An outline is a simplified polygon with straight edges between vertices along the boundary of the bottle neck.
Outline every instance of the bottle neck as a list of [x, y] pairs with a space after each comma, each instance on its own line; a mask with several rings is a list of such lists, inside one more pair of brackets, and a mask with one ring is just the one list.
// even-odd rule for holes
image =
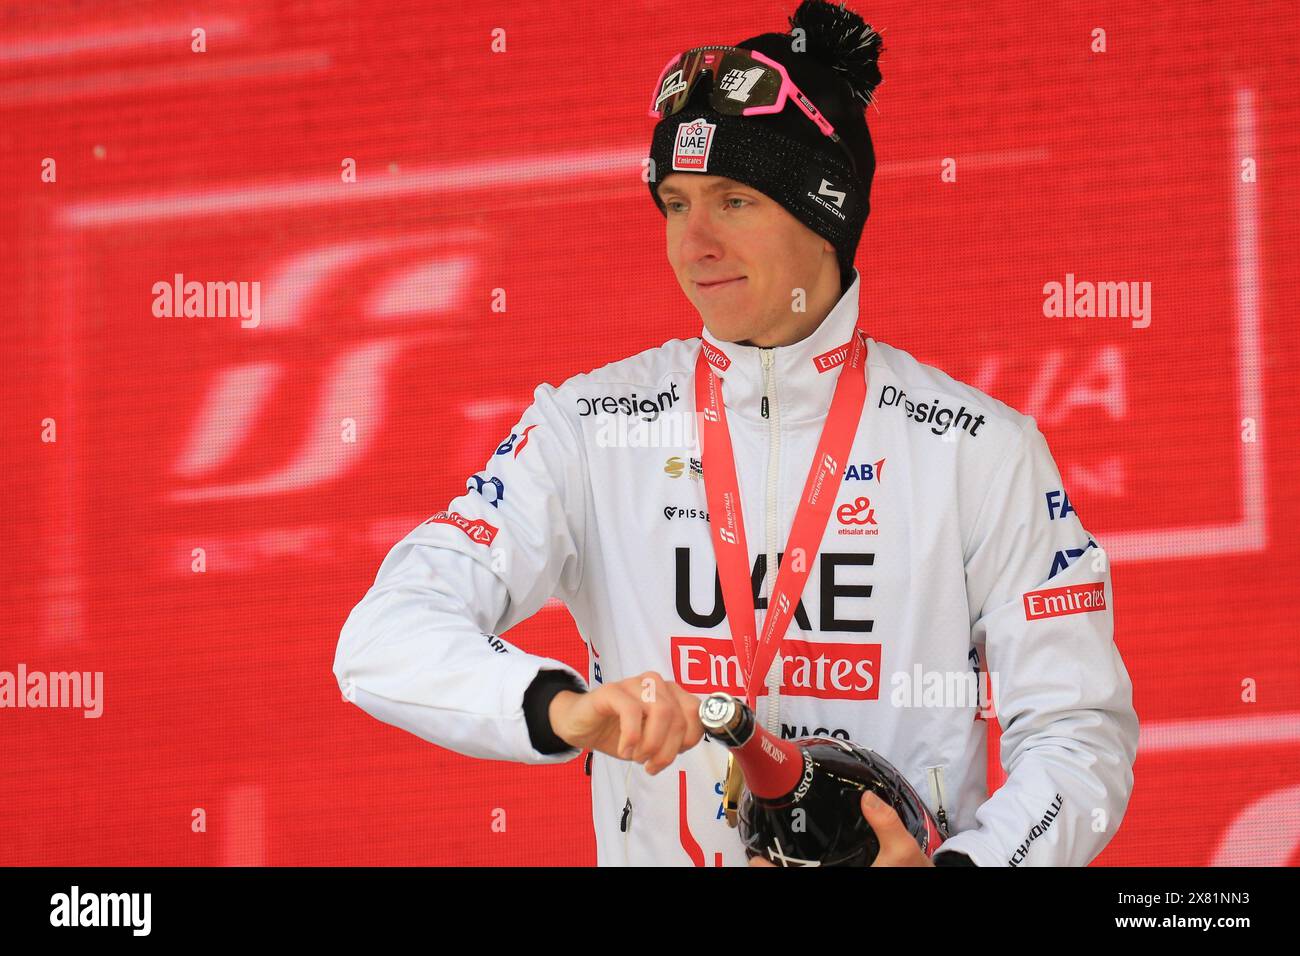
[[759, 725], [753, 712], [744, 701], [725, 694], [716, 694], [704, 702], [701, 713], [708, 735], [728, 747], [733, 753], [743, 772], [746, 786], [757, 798], [776, 799], [792, 794], [802, 783], [805, 773], [805, 760], [803, 752], [794, 742], [780, 739]]
[[803, 753], [792, 741], [782, 740], [755, 723], [753, 732], [745, 743], [732, 748], [743, 771], [746, 785], [757, 798], [775, 799], [789, 795], [798, 788], [804, 776], [805, 768]]

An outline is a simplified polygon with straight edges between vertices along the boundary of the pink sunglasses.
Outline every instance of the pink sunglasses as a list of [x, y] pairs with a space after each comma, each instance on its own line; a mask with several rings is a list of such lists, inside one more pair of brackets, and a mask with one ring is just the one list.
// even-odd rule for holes
[[711, 45], [698, 47], [672, 57], [662, 70], [652, 92], [649, 116], [658, 119], [676, 114], [686, 105], [699, 78], [707, 72], [712, 76], [709, 102], [714, 110], [725, 115], [756, 115], [779, 113], [791, 98], [802, 112], [829, 138], [839, 144], [856, 175], [856, 161], [833, 126], [791, 79], [783, 65], [758, 52], [730, 46]]

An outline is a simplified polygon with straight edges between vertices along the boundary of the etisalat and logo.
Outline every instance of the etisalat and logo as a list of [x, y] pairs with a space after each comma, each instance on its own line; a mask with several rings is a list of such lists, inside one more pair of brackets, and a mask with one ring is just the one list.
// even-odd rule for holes
[[[839, 504], [835, 510], [837, 521], [842, 527], [838, 528], [838, 535], [879, 535], [879, 529], [875, 509], [869, 496], [859, 495], [850, 501]], [[845, 472], [844, 481], [873, 481], [881, 484], [885, 458], [874, 462], [849, 465]]]
[[839, 535], [879, 535], [875, 509], [867, 496], [858, 496], [853, 501], [839, 505], [836, 509], [836, 516], [840, 524], [845, 526], [838, 529]]

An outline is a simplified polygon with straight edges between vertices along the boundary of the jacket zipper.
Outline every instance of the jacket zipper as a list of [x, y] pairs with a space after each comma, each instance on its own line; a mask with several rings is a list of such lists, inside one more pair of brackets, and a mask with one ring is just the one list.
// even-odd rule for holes
[[[764, 393], [762, 401], [762, 412], [769, 422], [769, 453], [766, 498], [766, 567], [764, 593], [768, 605], [764, 618], [771, 613], [770, 601], [778, 571], [777, 562], [777, 516], [776, 511], [780, 442], [780, 424], [779, 405], [776, 400], [776, 386], [774, 366], [774, 349], [760, 349], [764, 380]], [[780, 736], [780, 693], [783, 665], [778, 643], [778, 648], [765, 682], [768, 689], [767, 730], [775, 736]]]
[[936, 807], [936, 817], [939, 823], [945, 839], [949, 836], [949, 824], [945, 806], [944, 775], [944, 764], [926, 768], [933, 803]]

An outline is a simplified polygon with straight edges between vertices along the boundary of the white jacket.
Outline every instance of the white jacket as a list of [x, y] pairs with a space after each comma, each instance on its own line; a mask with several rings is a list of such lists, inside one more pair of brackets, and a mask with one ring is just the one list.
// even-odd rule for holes
[[[1070, 506], [1046, 441], [1031, 418], [887, 344], [868, 339], [868, 397], [842, 487], [770, 682], [781, 688], [758, 698], [759, 718], [784, 736], [836, 735], [874, 749], [897, 766], [954, 834], [944, 843], [982, 865], [1086, 865], [1114, 836], [1130, 799], [1138, 734], [1129, 677], [1114, 642], [1109, 563]], [[568, 607], [590, 652], [586, 686], [654, 671], [698, 694], [726, 686], [735, 663], [716, 576], [695, 432], [672, 429], [694, 420], [694, 371], [700, 338], [672, 341], [534, 393], [534, 402], [461, 496], [394, 546], [342, 629], [333, 670], [345, 697], [377, 718], [463, 755], [540, 764], [571, 760], [579, 750], [544, 756], [532, 747], [522, 708], [523, 694], [540, 669], [572, 670], [558, 661], [525, 653], [500, 637], [555, 596]], [[765, 349], [706, 338], [731, 360], [722, 381], [752, 559], [766, 569], [785, 545], [840, 367], [823, 359], [849, 340], [858, 318], [859, 276], [813, 334], [794, 345]], [[657, 775], [599, 752], [592, 757], [592, 802], [598, 865], [746, 865], [739, 837], [722, 819], [720, 797], [727, 752], [707, 738]], [[989, 798], [986, 785], [986, 721], [978, 717], [974, 670], [990, 672], [1007, 781]], [[773, 576], [763, 573], [758, 594], [769, 594]]]

